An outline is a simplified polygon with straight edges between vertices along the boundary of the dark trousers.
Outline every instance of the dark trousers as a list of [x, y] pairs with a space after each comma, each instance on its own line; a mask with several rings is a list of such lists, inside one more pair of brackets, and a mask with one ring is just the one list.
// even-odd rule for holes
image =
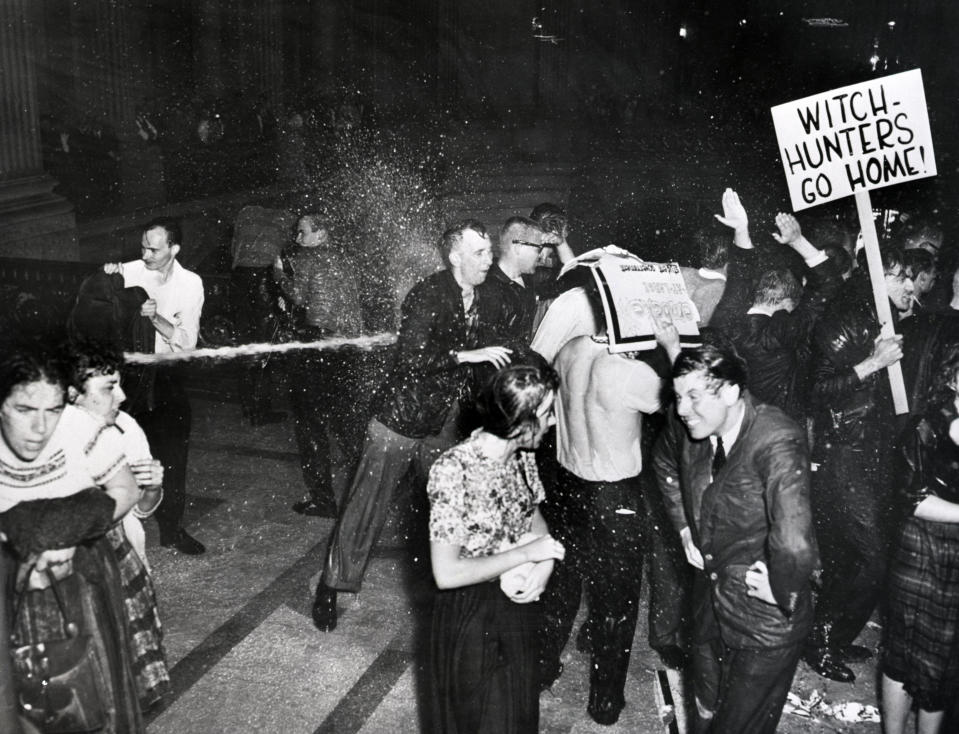
[[550, 532], [566, 546], [565, 561], [557, 563], [543, 598], [545, 622], [541, 647], [544, 669], [557, 668], [559, 657], [570, 635], [585, 584], [589, 605], [588, 628], [592, 650], [589, 710], [620, 710], [624, 704], [624, 689], [638, 612], [642, 570], [646, 515], [639, 476], [615, 482], [592, 482], [583, 480], [560, 467], [559, 476], [562, 497], [554, 497], [554, 502], [561, 501], [563, 510], [554, 514], [563, 518]]
[[419, 439], [410, 438], [396, 433], [375, 419], [370, 420], [362, 453], [346, 498], [331, 534], [322, 579], [323, 583], [333, 589], [355, 592], [359, 590], [375, 544], [384, 526], [396, 490], [409, 471], [414, 471], [414, 491], [419, 492], [425, 488], [429, 469], [442, 452], [457, 442], [455, 415], [451, 417], [440, 434]]
[[[273, 279], [272, 266], [264, 267], [236, 267], [231, 273], [230, 292], [236, 336], [240, 343], [268, 343], [274, 340], [278, 326], [277, 313], [278, 289]], [[269, 357], [259, 357], [245, 360], [241, 368], [240, 385], [241, 404], [245, 415], [254, 420], [270, 411], [270, 384], [268, 378], [267, 366]]]
[[815, 624], [810, 642], [811, 646], [837, 649], [852, 643], [868, 621], [882, 594], [891, 545], [890, 512], [891, 498], [888, 460], [878, 452], [857, 450], [840, 444], [829, 447], [824, 461], [814, 476], [812, 499], [813, 511], [823, 567], [822, 584], [816, 606]]
[[[774, 734], [801, 655], [802, 643], [771, 649], [732, 649], [723, 644], [720, 637], [694, 645], [692, 654], [693, 686], [698, 711], [694, 731], [699, 734]], [[702, 717], [703, 710], [712, 712], [712, 718]]]
[[353, 374], [357, 368], [355, 353], [336, 350], [321, 351], [303, 350], [294, 357], [291, 363], [290, 398], [295, 418], [295, 430], [304, 482], [314, 500], [320, 503], [333, 499], [331, 442], [335, 441], [346, 459], [348, 469], [352, 472], [360, 453], [365, 425], [362, 410], [357, 410], [355, 382]]
[[161, 365], [157, 371], [153, 391], [153, 408], [139, 412], [133, 416], [145, 432], [154, 458], [160, 460], [164, 468], [164, 498], [155, 513], [162, 535], [168, 536], [181, 527], [186, 503], [186, 473], [192, 417], [190, 406], [179, 367], [165, 367]]
[[666, 511], [661, 492], [655, 487], [655, 477], [644, 468], [643, 477], [645, 486], [651, 489], [643, 494], [647, 511], [646, 556], [650, 592], [648, 630], [648, 641], [652, 649], [661, 652], [674, 647], [688, 653], [691, 607], [692, 568], [688, 563], [678, 535]]

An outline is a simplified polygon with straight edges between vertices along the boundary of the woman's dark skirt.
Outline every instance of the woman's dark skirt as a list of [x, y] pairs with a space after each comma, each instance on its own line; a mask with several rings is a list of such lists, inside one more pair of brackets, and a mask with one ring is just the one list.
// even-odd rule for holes
[[488, 582], [456, 589], [438, 592], [434, 611], [431, 641], [431, 681], [434, 731], [440, 734], [523, 734], [537, 732], [539, 715], [538, 685], [535, 673], [536, 641], [541, 619], [540, 604], [517, 604], [509, 600], [495, 582]]
[[904, 525], [889, 576], [889, 603], [884, 637], [883, 672], [890, 678], [900, 682], [921, 708], [931, 711], [941, 710], [950, 704], [959, 689], [959, 524], [939, 523], [911, 517]]

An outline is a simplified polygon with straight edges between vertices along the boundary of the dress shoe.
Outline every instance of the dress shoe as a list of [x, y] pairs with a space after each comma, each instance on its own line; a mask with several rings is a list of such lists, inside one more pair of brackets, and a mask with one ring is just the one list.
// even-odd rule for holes
[[279, 423], [286, 419], [286, 413], [281, 411], [268, 411], [256, 414], [251, 417], [251, 425], [255, 427], [271, 424]]
[[624, 706], [624, 704], [620, 697], [615, 697], [597, 694], [591, 691], [587, 708], [587, 711], [592, 719], [598, 724], [606, 726], [610, 726], [616, 723]]
[[163, 547], [172, 547], [184, 554], [189, 555], [200, 555], [206, 552], [206, 548], [202, 543], [191, 536], [181, 528], [167, 535], [161, 533], [160, 545]]
[[337, 590], [327, 587], [321, 580], [317, 586], [315, 598], [312, 609], [312, 617], [314, 625], [319, 631], [329, 632], [335, 629], [337, 625]]
[[874, 657], [874, 651], [867, 647], [858, 645], [848, 645], [841, 648], [839, 652], [840, 659], [845, 663], [859, 663], [867, 661]]
[[540, 665], [541, 668], [548, 668], [548, 670], [541, 670], [540, 677], [539, 690], [541, 693], [551, 689], [552, 687], [561, 676], [564, 669], [564, 664], [558, 661], [553, 664], [548, 664], [541, 660]]
[[810, 648], [803, 654], [803, 658], [810, 668], [821, 676], [835, 681], [847, 683], [855, 680], [855, 673], [839, 659], [839, 654], [827, 648]]
[[337, 508], [335, 502], [331, 499], [323, 501], [317, 501], [311, 498], [294, 503], [292, 506], [293, 511], [299, 514], [310, 516], [333, 518], [337, 517]]

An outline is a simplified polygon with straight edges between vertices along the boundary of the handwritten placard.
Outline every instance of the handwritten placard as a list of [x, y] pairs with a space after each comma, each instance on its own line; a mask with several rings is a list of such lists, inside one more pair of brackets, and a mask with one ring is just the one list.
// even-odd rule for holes
[[679, 265], [675, 263], [654, 263], [619, 257], [604, 257], [591, 266], [602, 300], [609, 339], [610, 352], [621, 352], [650, 350], [656, 347], [654, 320], [671, 321], [677, 327], [683, 348], [701, 345], [697, 323], [698, 313], [687, 293]]
[[865, 191], [937, 175], [921, 72], [917, 69], [836, 89], [777, 106], [771, 110], [793, 208], [797, 211]]

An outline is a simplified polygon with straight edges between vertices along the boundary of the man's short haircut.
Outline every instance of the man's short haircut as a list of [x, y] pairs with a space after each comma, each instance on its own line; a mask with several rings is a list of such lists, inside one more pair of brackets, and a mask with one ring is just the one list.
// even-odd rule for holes
[[323, 214], [314, 212], [304, 214], [300, 218], [300, 220], [306, 220], [308, 223], [312, 232], [315, 232], [321, 229], [325, 229], [328, 233], [331, 227], [329, 217]]
[[151, 230], [158, 228], [164, 229], [167, 235], [167, 242], [169, 246], [177, 245], [182, 246], [183, 239], [181, 225], [178, 219], [171, 217], [158, 217], [151, 220], [143, 227], [142, 231], [144, 234]]
[[480, 220], [473, 218], [469, 218], [451, 226], [443, 233], [439, 245], [440, 253], [444, 263], [448, 268], [450, 264], [449, 256], [452, 250], [455, 245], [462, 241], [464, 234], [467, 230], [472, 230], [484, 238], [489, 237], [485, 226]]
[[[901, 267], [905, 269], [903, 249], [889, 242], [881, 243], [880, 250], [881, 259], [884, 273], [888, 273], [897, 267]], [[868, 273], [868, 266], [866, 255], [865, 247], [862, 247], [856, 254], [858, 268], [864, 273]]]
[[85, 392], [85, 384], [90, 378], [102, 375], [108, 375], [119, 373], [124, 363], [123, 353], [113, 346], [104, 342], [89, 340], [79, 340], [70, 344], [68, 352], [69, 385], [81, 393]]
[[712, 270], [719, 270], [727, 264], [730, 236], [728, 232], [721, 232], [715, 229], [703, 228], [695, 232], [693, 239], [698, 259], [698, 266]]
[[731, 345], [722, 345], [718, 343], [705, 343], [700, 347], [682, 351], [673, 366], [672, 375], [674, 380], [687, 374], [703, 372], [710, 389], [717, 390], [724, 384], [736, 385], [745, 390], [747, 383], [747, 371], [745, 362]]
[[565, 210], [557, 205], [547, 202], [543, 202], [534, 207], [530, 213], [529, 218], [537, 222], [544, 232], [552, 234], [562, 234], [564, 228], [568, 228], [568, 219]]
[[4, 403], [16, 387], [29, 383], [42, 381], [65, 389], [67, 382], [67, 371], [61, 350], [48, 347], [39, 341], [13, 339], [0, 343], [0, 403]]
[[518, 235], [520, 239], [528, 238], [528, 232], [532, 231], [538, 233], [543, 233], [543, 229], [540, 224], [531, 218], [520, 216], [512, 216], [506, 220], [500, 230], [497, 245], [497, 254], [501, 256], [511, 243], [507, 241], [510, 237], [509, 232], [518, 230]]
[[792, 299], [794, 303], [798, 303], [802, 295], [802, 286], [792, 271], [787, 268], [777, 268], [764, 272], [757, 284], [754, 294], [753, 305], [772, 307], [781, 305], [788, 299]]
[[496, 372], [486, 384], [477, 401], [477, 410], [482, 427], [492, 434], [505, 439], [517, 437], [535, 425], [538, 409], [550, 391], [555, 392], [560, 384], [557, 374], [545, 361], [540, 366], [518, 365], [504, 368]]
[[914, 279], [921, 273], [933, 274], [936, 269], [936, 264], [934, 256], [926, 250], [918, 247], [903, 251], [903, 267], [910, 275]]

